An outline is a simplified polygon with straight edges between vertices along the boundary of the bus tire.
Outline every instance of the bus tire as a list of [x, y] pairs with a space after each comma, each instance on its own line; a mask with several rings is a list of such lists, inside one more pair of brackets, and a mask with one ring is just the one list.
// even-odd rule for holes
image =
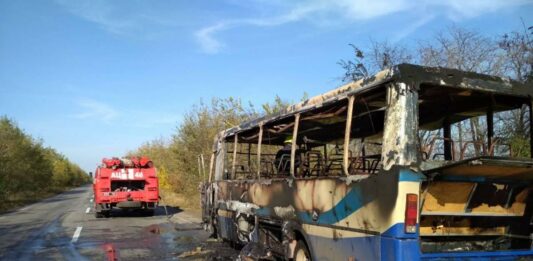
[[294, 251], [294, 256], [293, 261], [306, 261], [311, 260], [311, 257], [308, 249], [304, 241], [302, 240], [298, 240]]

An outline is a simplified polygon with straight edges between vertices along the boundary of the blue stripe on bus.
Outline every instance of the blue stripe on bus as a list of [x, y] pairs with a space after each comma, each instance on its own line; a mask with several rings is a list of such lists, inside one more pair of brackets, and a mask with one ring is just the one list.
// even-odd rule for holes
[[[368, 203], [373, 199], [368, 196], [364, 197], [363, 198], [360, 187], [354, 186], [346, 195], [343, 199], [342, 199], [331, 209], [325, 212], [319, 214], [318, 218], [315, 220], [313, 220], [312, 213], [305, 211], [298, 211], [296, 214], [303, 223], [332, 225], [344, 219], [352, 214], [358, 210], [363, 206]], [[255, 210], [255, 214], [262, 216], [270, 216], [274, 214], [271, 207], [263, 207]]]
[[265, 217], [272, 216], [273, 214], [270, 207], [262, 207], [260, 208], [255, 210], [255, 212], [254, 212], [256, 215]]
[[426, 178], [423, 174], [407, 169], [401, 169], [399, 175], [399, 181], [404, 181], [419, 182], [425, 180]]
[[[303, 223], [318, 224], [332, 225], [346, 218], [374, 199], [368, 195], [362, 195], [361, 188], [357, 185], [352, 187], [350, 191], [331, 209], [319, 214], [316, 220], [313, 220], [312, 213], [305, 211], [298, 211], [296, 214]], [[399, 174], [399, 181], [421, 181], [426, 178], [423, 174], [417, 173], [407, 169], [402, 169]], [[265, 207], [256, 210], [256, 214], [262, 216], [268, 216], [273, 214], [271, 208]]]
[[333, 208], [329, 210], [319, 214], [318, 219], [313, 220], [312, 213], [304, 212], [296, 212], [301, 221], [305, 223], [324, 224], [331, 225], [336, 223], [344, 219], [352, 214], [368, 203], [373, 199], [367, 195], [365, 198], [362, 194], [361, 190], [358, 186], [354, 186], [343, 199], [340, 200]]
[[[363, 196], [361, 192], [361, 188], [357, 186], [353, 186], [346, 196], [342, 199], [331, 209], [318, 215], [318, 219], [314, 221], [311, 213], [305, 212], [298, 212], [297, 215], [304, 223], [312, 223], [332, 225], [346, 218], [374, 199], [368, 196], [370, 195]], [[410, 181], [419, 182], [425, 179], [425, 175], [405, 169], [400, 170], [399, 181]]]

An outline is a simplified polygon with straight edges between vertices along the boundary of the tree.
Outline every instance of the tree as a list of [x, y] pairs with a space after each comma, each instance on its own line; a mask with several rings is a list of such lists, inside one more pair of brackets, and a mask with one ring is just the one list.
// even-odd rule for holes
[[207, 157], [211, 155], [214, 137], [222, 130], [236, 126], [244, 121], [258, 116], [252, 105], [244, 106], [241, 101], [230, 97], [226, 99], [212, 99], [210, 106], [202, 103], [198, 106], [194, 106], [189, 112], [184, 115], [182, 122], [173, 136], [170, 147], [175, 155], [178, 170], [178, 174], [183, 182], [183, 186], [179, 190], [184, 192], [189, 195], [196, 193], [197, 186], [202, 179], [199, 173], [197, 163], [196, 165], [198, 155], [204, 155]]
[[405, 47], [401, 45], [394, 45], [387, 41], [380, 41], [371, 40], [372, 48], [369, 50], [370, 54], [370, 65], [374, 73], [383, 70], [388, 69], [395, 65], [403, 63], [411, 63], [414, 61], [414, 57], [410, 51]]
[[428, 66], [452, 68], [464, 71], [482, 73], [502, 76], [504, 71], [504, 57], [498, 52], [498, 48], [492, 39], [484, 36], [477, 32], [458, 27], [453, 26], [442, 32], [437, 33], [430, 41], [420, 42], [418, 50], [420, 57], [420, 64]]
[[15, 122], [5, 117], [0, 117], [0, 209], [5, 209], [7, 204], [12, 201], [23, 201], [35, 199], [43, 196], [58, 189], [60, 190], [67, 187], [76, 186], [88, 181], [89, 177], [77, 166], [51, 148], [44, 148], [41, 140], [36, 140], [19, 128]]
[[387, 41], [379, 41], [371, 40], [371, 48], [364, 51], [352, 44], [348, 44], [353, 48], [353, 60], [339, 60], [338, 63], [342, 68], [345, 74], [340, 78], [344, 82], [356, 81], [374, 74], [382, 70], [388, 69], [397, 64], [404, 63], [411, 63], [414, 59], [413, 55], [408, 50], [408, 49], [400, 45], [393, 45]]
[[[524, 29], [520, 32], [512, 32], [504, 35], [498, 39], [487, 37], [475, 31], [453, 26], [423, 41], [419, 41], [418, 47], [414, 53], [399, 45], [392, 45], [386, 41], [380, 42], [372, 41], [371, 49], [363, 51], [353, 45], [355, 57], [350, 61], [340, 60], [338, 63], [343, 70], [342, 80], [346, 82], [360, 79], [399, 63], [412, 62], [427, 66], [452, 68], [467, 71], [502, 76], [507, 76], [524, 83], [533, 81], [533, 64], [532, 45], [533, 27], [526, 28], [524, 24]], [[513, 144], [516, 152], [522, 156], [529, 156], [529, 115], [527, 105], [519, 110], [496, 114], [495, 131], [500, 137]], [[461, 148], [464, 140], [481, 141], [486, 141], [486, 122], [484, 117], [477, 117], [455, 124], [455, 129], [452, 133]], [[425, 132], [421, 131], [421, 143], [437, 133]], [[473, 152], [479, 155], [482, 149], [480, 145], [476, 145]]]
[[[518, 81], [525, 83], [533, 83], [533, 27], [526, 28], [525, 24], [522, 31], [514, 31], [503, 35], [498, 41], [498, 46], [503, 52], [506, 58], [504, 66], [506, 73]], [[525, 157], [530, 157], [530, 152], [528, 138], [530, 134], [529, 117], [531, 117], [528, 106], [524, 105], [518, 110], [502, 113], [497, 115], [498, 126], [500, 126], [499, 134], [507, 137], [513, 148], [515, 155]]]
[[353, 44], [349, 44], [353, 49], [353, 60], [342, 60], [344, 59], [339, 60], [337, 64], [338, 64], [344, 69], [344, 74], [341, 78], [343, 82], [356, 81], [363, 78], [368, 77], [369, 73], [367, 69], [370, 66], [366, 62], [364, 52]]
[[[263, 114], [268, 115], [272, 115], [280, 113], [286, 110], [286, 108], [290, 105], [285, 101], [284, 101], [277, 95], [276, 95], [273, 103], [266, 103], [262, 105], [263, 113]], [[306, 99], [306, 95], [305, 93], [302, 99]]]

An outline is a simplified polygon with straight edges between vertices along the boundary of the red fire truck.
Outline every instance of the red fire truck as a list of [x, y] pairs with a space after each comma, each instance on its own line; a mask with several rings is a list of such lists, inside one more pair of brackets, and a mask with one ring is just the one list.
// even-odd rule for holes
[[99, 218], [104, 216], [109, 217], [111, 209], [115, 208], [126, 209], [140, 209], [146, 211], [149, 215], [153, 215], [154, 210], [157, 206], [159, 200], [158, 181], [155, 168], [152, 161], [146, 157], [141, 157], [119, 158], [114, 157], [110, 159], [104, 158], [101, 165], [96, 169], [93, 182], [94, 202], [95, 216]]

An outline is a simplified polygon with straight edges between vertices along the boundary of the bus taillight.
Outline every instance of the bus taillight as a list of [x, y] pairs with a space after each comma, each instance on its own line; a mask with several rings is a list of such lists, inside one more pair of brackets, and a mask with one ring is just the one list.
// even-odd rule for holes
[[404, 222], [405, 227], [405, 233], [416, 233], [416, 228], [418, 209], [418, 198], [417, 194], [408, 194], [407, 193], [406, 198], [405, 223]]

